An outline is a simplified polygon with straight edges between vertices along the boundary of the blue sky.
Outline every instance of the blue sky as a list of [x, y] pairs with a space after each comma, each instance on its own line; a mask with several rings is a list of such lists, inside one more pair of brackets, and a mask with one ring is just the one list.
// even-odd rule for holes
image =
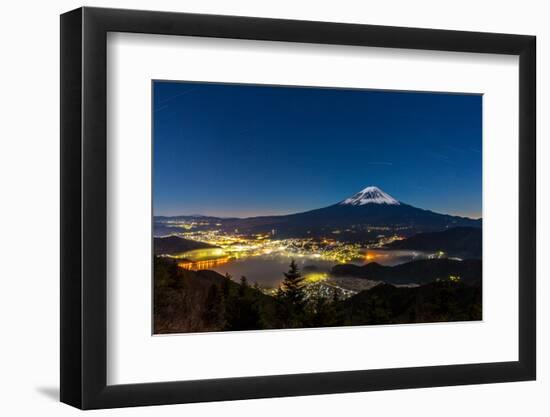
[[154, 149], [153, 200], [155, 215], [197, 214], [240, 217], [270, 214], [285, 214], [323, 207], [338, 202], [370, 185], [376, 185], [400, 201], [437, 212], [477, 217], [481, 217], [482, 182], [482, 97], [478, 95], [335, 89], [155, 81], [153, 85], [153, 145]]

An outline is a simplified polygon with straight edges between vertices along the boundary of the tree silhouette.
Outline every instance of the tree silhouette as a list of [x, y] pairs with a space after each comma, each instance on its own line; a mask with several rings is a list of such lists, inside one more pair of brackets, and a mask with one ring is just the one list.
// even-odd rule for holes
[[289, 271], [284, 274], [285, 278], [282, 283], [277, 293], [277, 297], [281, 302], [280, 309], [280, 313], [287, 327], [298, 327], [303, 325], [305, 311], [304, 310], [306, 302], [303, 286], [304, 279], [301, 274], [295, 261], [292, 260], [289, 267]]
[[303, 281], [304, 279], [299, 271], [296, 261], [292, 260], [289, 267], [289, 271], [284, 274], [285, 278], [282, 283], [281, 290], [285, 298], [291, 302], [296, 305], [300, 305], [304, 302]]

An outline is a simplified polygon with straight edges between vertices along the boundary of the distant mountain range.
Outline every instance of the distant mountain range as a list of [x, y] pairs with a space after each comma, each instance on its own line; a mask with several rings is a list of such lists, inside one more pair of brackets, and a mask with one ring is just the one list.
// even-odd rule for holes
[[[299, 213], [286, 215], [253, 217], [240, 219], [234, 218], [223, 218], [201, 217], [196, 219], [215, 221], [221, 224], [221, 228], [232, 231], [236, 229], [242, 233], [273, 233], [280, 237], [330, 236], [332, 234], [340, 234], [348, 240], [373, 238], [381, 234], [392, 234], [397, 228], [404, 236], [410, 236], [417, 233], [439, 231], [454, 227], [481, 227], [482, 220], [437, 213], [432, 211], [418, 208], [399, 201], [375, 186], [369, 186], [350, 197], [330, 206]], [[159, 222], [164, 218], [156, 218]], [[179, 216], [180, 220], [185, 216]]]

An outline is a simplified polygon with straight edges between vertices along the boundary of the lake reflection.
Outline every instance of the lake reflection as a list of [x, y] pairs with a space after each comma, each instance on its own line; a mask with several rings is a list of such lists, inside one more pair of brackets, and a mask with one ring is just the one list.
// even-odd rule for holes
[[[314, 273], [328, 273], [336, 262], [304, 256], [287, 256], [281, 254], [263, 255], [238, 259], [225, 259], [219, 263], [213, 262], [206, 268], [195, 268], [199, 269], [210, 269], [224, 275], [228, 274], [237, 282], [241, 276], [245, 276], [251, 284], [256, 283], [263, 288], [276, 288], [284, 278], [284, 272], [288, 271], [291, 260], [295, 260], [304, 276]], [[364, 257], [353, 260], [349, 262], [360, 266], [370, 262], [375, 262], [389, 266], [420, 259], [426, 259], [430, 254], [417, 251], [395, 250], [365, 250]]]

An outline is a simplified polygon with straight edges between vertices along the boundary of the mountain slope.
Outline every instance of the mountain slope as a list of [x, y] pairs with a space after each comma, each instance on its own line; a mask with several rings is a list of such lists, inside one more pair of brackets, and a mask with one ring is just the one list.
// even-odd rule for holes
[[[403, 234], [409, 236], [420, 232], [439, 231], [452, 227], [462, 226], [471, 227], [481, 227], [481, 220], [442, 214], [422, 209], [400, 202], [378, 188], [371, 186], [340, 202], [327, 207], [289, 215], [258, 217], [226, 221], [224, 225], [231, 229], [252, 233], [276, 231], [281, 237], [325, 236], [335, 233], [349, 233], [348, 239], [352, 238], [354, 233], [358, 239], [365, 238], [370, 234], [373, 238], [386, 228], [388, 233], [394, 233], [395, 229], [401, 230]], [[377, 231], [368, 231], [374, 227]]]
[[481, 220], [443, 214], [415, 207], [400, 201], [374, 186], [369, 186], [348, 198], [329, 206], [304, 212], [285, 215], [252, 217], [248, 218], [220, 218], [201, 216], [178, 216], [170, 218], [155, 217], [155, 235], [169, 234], [176, 230], [167, 220], [187, 220], [204, 223], [200, 227], [204, 229], [214, 228], [206, 224], [216, 224], [216, 227], [231, 233], [235, 231], [246, 234], [265, 233], [275, 234], [277, 238], [328, 237], [336, 233], [341, 240], [355, 241], [376, 240], [379, 235], [392, 235], [396, 233], [407, 237], [419, 233], [440, 231], [456, 227], [481, 227]]

